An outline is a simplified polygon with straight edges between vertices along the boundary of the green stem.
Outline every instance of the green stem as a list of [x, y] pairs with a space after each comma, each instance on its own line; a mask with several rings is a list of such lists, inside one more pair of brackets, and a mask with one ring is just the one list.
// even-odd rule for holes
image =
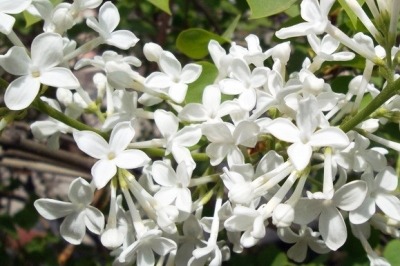
[[9, 83], [3, 79], [1, 77], [0, 80], [0, 88], [4, 90], [8, 87]]
[[61, 112], [53, 108], [39, 99], [37, 99], [32, 103], [32, 107], [63, 123], [69, 126], [78, 130], [87, 130], [92, 131], [98, 134], [104, 138], [104, 139], [108, 140], [109, 136], [109, 134], [89, 126], [68, 116]]
[[340, 127], [344, 132], [348, 132], [354, 128], [363, 121], [370, 115], [384, 104], [384, 103], [398, 92], [400, 88], [400, 79], [397, 80], [388, 84], [381, 92], [377, 97], [372, 100], [368, 105], [349, 120], [345, 121]]

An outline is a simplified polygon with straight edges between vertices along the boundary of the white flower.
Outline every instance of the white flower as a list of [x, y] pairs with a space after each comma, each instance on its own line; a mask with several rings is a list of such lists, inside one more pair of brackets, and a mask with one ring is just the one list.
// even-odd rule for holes
[[115, 30], [118, 25], [120, 21], [120, 16], [117, 8], [112, 2], [107, 2], [101, 6], [98, 17], [98, 21], [93, 17], [88, 18], [86, 22], [88, 26], [100, 34], [106, 44], [108, 44], [124, 50], [128, 49], [136, 44], [139, 40], [133, 33], [127, 30]]
[[70, 89], [80, 87], [79, 82], [69, 69], [61, 67], [56, 67], [62, 62], [63, 56], [63, 41], [60, 35], [53, 33], [44, 33], [39, 35], [33, 40], [31, 48], [31, 59], [24, 48], [15, 46], [4, 55], [0, 56], [0, 65], [9, 73], [17, 76], [21, 76], [10, 83], [4, 95], [4, 100], [8, 108], [12, 110], [21, 110], [28, 107], [32, 103], [39, 92], [40, 84], [56, 87], [61, 87]]
[[188, 84], [194, 82], [200, 76], [202, 69], [200, 65], [191, 63], [186, 65], [182, 68], [180, 63], [173, 54], [167, 51], [163, 51], [160, 56], [159, 61], [159, 65], [162, 72], [153, 72], [147, 77], [145, 81], [145, 85], [152, 89], [162, 92], [166, 91], [165, 93], [174, 101], [177, 103], [182, 103], [185, 98], [187, 92]]
[[152, 166], [152, 174], [153, 178], [156, 182], [162, 186], [160, 190], [153, 196], [157, 201], [162, 202], [163, 205], [168, 205], [173, 203], [181, 211], [187, 213], [191, 213], [192, 201], [191, 193], [188, 187], [192, 173], [191, 169], [187, 167], [184, 161], [178, 164], [176, 172], [172, 169], [172, 167], [164, 162], [160, 161], [155, 161]]
[[308, 227], [304, 227], [300, 228], [297, 234], [293, 232], [291, 228], [287, 227], [288, 228], [278, 228], [278, 235], [281, 240], [287, 243], [292, 243], [294, 244], [287, 252], [288, 257], [293, 260], [299, 263], [304, 261], [306, 257], [308, 246], [314, 251], [321, 254], [329, 252], [329, 250], [326, 246], [324, 242], [319, 238], [320, 234], [318, 232], [314, 232]]
[[338, 128], [334, 127], [328, 127], [316, 130], [319, 124], [319, 117], [320, 112], [317, 106], [316, 98], [310, 97], [299, 101], [299, 110], [296, 119], [297, 126], [287, 119], [283, 118], [278, 118], [272, 121], [267, 127], [269, 132], [277, 138], [287, 142], [293, 143], [288, 149], [288, 154], [291, 161], [293, 163], [297, 170], [302, 170], [308, 165], [314, 148], [323, 147], [327, 147], [344, 148], [349, 145], [349, 140], [346, 134]]
[[308, 193], [309, 199], [300, 199], [295, 206], [295, 214], [294, 223], [305, 225], [312, 221], [319, 216], [319, 229], [322, 237], [326, 245], [332, 250], [336, 250], [345, 243], [347, 236], [347, 229], [343, 217], [338, 208], [347, 211], [352, 211], [359, 207], [363, 202], [367, 193], [367, 184], [363, 181], [359, 180], [348, 183], [337, 190], [332, 197], [328, 195], [318, 192], [313, 194]]
[[125, 150], [134, 136], [135, 132], [129, 121], [117, 124], [113, 130], [112, 130], [109, 143], [102, 137], [96, 133], [91, 131], [74, 131], [73, 136], [79, 148], [88, 155], [99, 160], [93, 166], [91, 172], [93, 176], [95, 185], [99, 189], [103, 188], [117, 172], [117, 167], [124, 169], [132, 169], [144, 166], [151, 160], [143, 151], [133, 149]]
[[275, 33], [278, 38], [284, 39], [292, 37], [308, 35], [313, 33], [318, 35], [324, 32], [326, 27], [330, 22], [328, 18], [328, 14], [332, 6], [336, 2], [333, 0], [303, 0], [301, 3], [301, 17], [307, 22], [300, 23], [287, 28], [283, 28]]
[[351, 212], [349, 217], [351, 222], [355, 224], [360, 224], [365, 222], [371, 218], [376, 211], [376, 205], [388, 216], [393, 219], [400, 221], [400, 202], [399, 198], [392, 194], [396, 189], [398, 184], [398, 178], [396, 174], [394, 169], [390, 167], [387, 167], [381, 171], [380, 171], [374, 179], [372, 173], [367, 172], [362, 175], [362, 179], [365, 180], [368, 186], [368, 193], [366, 198], [361, 206]]
[[20, 13], [26, 9], [31, 5], [32, 0], [1, 0], [0, 3], [0, 33], [7, 34], [11, 33], [13, 27], [15, 22], [15, 18], [7, 14], [16, 14]]
[[104, 226], [104, 216], [99, 210], [89, 205], [93, 199], [93, 190], [88, 182], [81, 178], [77, 178], [70, 184], [68, 197], [71, 202], [66, 202], [50, 199], [39, 199], [35, 201], [34, 205], [38, 212], [45, 218], [49, 220], [57, 219], [65, 216], [65, 218], [60, 227], [60, 233], [63, 238], [72, 244], [80, 244], [85, 234], [86, 227], [92, 232], [96, 234], [100, 234]]

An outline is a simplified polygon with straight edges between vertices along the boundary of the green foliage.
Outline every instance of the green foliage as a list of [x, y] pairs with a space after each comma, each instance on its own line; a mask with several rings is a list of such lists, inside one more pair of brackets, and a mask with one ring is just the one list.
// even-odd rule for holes
[[208, 53], [208, 44], [210, 40], [215, 40], [222, 44], [229, 41], [229, 40], [216, 34], [200, 28], [193, 28], [186, 30], [182, 31], [178, 36], [176, 42], [177, 49], [187, 56], [193, 59], [200, 59], [205, 57]]
[[169, 5], [169, 0], [146, 0], [149, 2], [165, 12], [170, 15], [171, 15], [171, 11]]
[[251, 14], [250, 18], [253, 19], [271, 16], [284, 11], [288, 9], [294, 4], [298, 1], [296, 0], [279, 1], [275, 0], [247, 0], [251, 10]]
[[[354, 29], [357, 29], [358, 27], [358, 17], [347, 3], [345, 0], [338, 0], [338, 1], [342, 7], [349, 17], [351, 22]], [[361, 6], [365, 1], [366, 0], [358, 0]]]
[[215, 66], [215, 65], [205, 61], [201, 61], [196, 63], [202, 66], [202, 72], [199, 78], [194, 82], [190, 84], [189, 85], [186, 99], [186, 103], [195, 102], [200, 103], [202, 100], [202, 96], [204, 88], [208, 85], [212, 84], [217, 76], [218, 74], [218, 70]]
[[391, 265], [400, 265], [400, 258], [399, 254], [400, 248], [400, 240], [396, 239], [389, 242], [384, 250], [384, 254], [383, 252], [384, 257], [388, 260]]

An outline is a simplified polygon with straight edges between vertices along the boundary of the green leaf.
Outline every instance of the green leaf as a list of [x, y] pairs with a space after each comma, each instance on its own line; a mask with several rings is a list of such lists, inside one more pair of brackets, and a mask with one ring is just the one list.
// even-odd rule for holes
[[233, 21], [225, 31], [222, 35], [222, 37], [227, 39], [231, 40], [231, 39], [236, 28], [241, 17], [241, 15], [237, 15]]
[[33, 15], [26, 11], [24, 11], [23, 14], [25, 21], [25, 27], [27, 28], [40, 21], [42, 19], [39, 17], [33, 16]]
[[400, 258], [399, 254], [400, 248], [400, 240], [398, 240], [397, 239], [389, 242], [386, 246], [383, 253], [384, 257], [388, 260], [391, 265], [400, 265]]
[[169, 0], [146, 0], [163, 11], [170, 15], [171, 15], [171, 11], [169, 5]]
[[254, 19], [259, 18], [271, 16], [284, 11], [291, 7], [298, 0], [288, 0], [284, 1], [274, 0], [246, 0], [249, 5], [251, 10], [251, 14], [250, 19]]
[[208, 44], [210, 40], [216, 40], [221, 44], [229, 41], [229, 40], [211, 32], [198, 28], [192, 28], [187, 30], [182, 31], [178, 36], [176, 41], [176, 45], [179, 51], [180, 51], [187, 56], [194, 59], [200, 59], [208, 55]]
[[[353, 25], [354, 29], [357, 29], [358, 16], [355, 14], [351, 7], [350, 8], [345, 0], [338, 0], [338, 1], [349, 17], [352, 23], [352, 27]], [[361, 6], [362, 5], [363, 5], [365, 1], [366, 0], [357, 0]]]
[[216, 78], [218, 74], [218, 69], [212, 63], [204, 61], [196, 62], [196, 63], [202, 66], [202, 72], [199, 78], [188, 86], [188, 91], [186, 97], [186, 103], [197, 102], [195, 103], [200, 103], [202, 100], [202, 96], [204, 88], [208, 85], [213, 84], [213, 83]]

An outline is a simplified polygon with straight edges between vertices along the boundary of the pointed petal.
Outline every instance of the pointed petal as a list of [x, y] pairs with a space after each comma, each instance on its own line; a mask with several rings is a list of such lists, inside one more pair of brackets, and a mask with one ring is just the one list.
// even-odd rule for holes
[[387, 194], [379, 193], [381, 194], [377, 194], [376, 199], [376, 205], [388, 216], [398, 221], [400, 221], [400, 200], [396, 196]]
[[335, 207], [331, 206], [329, 207], [325, 207], [322, 212], [320, 216], [319, 223], [319, 229], [322, 237], [329, 248], [334, 251], [341, 247], [345, 242], [347, 238], [347, 231], [345, 223], [341, 214]]
[[309, 138], [313, 133], [317, 127], [319, 123], [318, 117], [319, 113], [318, 104], [315, 98], [313, 97], [308, 97], [310, 98], [303, 99], [299, 101], [298, 109], [299, 109], [296, 116], [296, 122], [297, 126], [300, 131], [303, 138], [308, 140]]
[[280, 227], [282, 228], [278, 228], [277, 231], [279, 237], [283, 242], [288, 243], [295, 243], [299, 241], [300, 237], [296, 234], [294, 233], [290, 227]]
[[158, 202], [165, 206], [172, 204], [175, 200], [177, 196], [177, 189], [175, 188], [164, 187], [166, 188], [162, 188], [158, 191], [156, 193], [154, 196], [154, 197], [157, 201]]
[[107, 158], [109, 151], [109, 146], [107, 142], [101, 136], [94, 132], [90, 131], [74, 131], [73, 134], [74, 139], [77, 144], [80, 150], [81, 150], [90, 156], [94, 158], [99, 159]]
[[191, 126], [187, 126], [182, 129], [174, 136], [173, 141], [174, 145], [188, 147], [190, 147], [198, 143], [202, 135], [201, 133], [201, 129], [198, 127]]
[[362, 224], [369, 220], [372, 216], [376, 212], [375, 201], [373, 198], [367, 197], [364, 201], [358, 208], [353, 211], [350, 212], [349, 217], [351, 223], [356, 224]]
[[268, 130], [272, 135], [281, 140], [292, 143], [299, 141], [300, 141], [300, 132], [298, 128], [290, 121], [287, 119], [282, 118], [278, 118], [271, 121], [271, 122], [267, 127]]
[[376, 177], [374, 182], [376, 187], [378, 188], [378, 187], [387, 191], [393, 191], [397, 188], [398, 184], [398, 178], [395, 172], [395, 170], [391, 167], [387, 167], [386, 169], [378, 173]]
[[57, 65], [62, 61], [63, 57], [63, 42], [62, 38], [59, 34], [53, 33], [42, 33], [35, 38], [32, 43], [31, 48], [31, 56], [33, 65], [39, 68], [39, 70], [46, 69], [53, 67]]
[[121, 152], [126, 149], [129, 144], [132, 140], [135, 134], [135, 131], [132, 126], [130, 122], [122, 122], [124, 123], [120, 123], [115, 126], [111, 133], [109, 144], [110, 146], [110, 150], [111, 150], [117, 155]]
[[154, 119], [157, 126], [161, 133], [165, 138], [169, 138], [171, 135], [175, 134], [178, 130], [178, 126], [179, 122], [177, 118], [173, 113], [158, 109], [158, 110], [154, 112]]
[[229, 144], [212, 143], [208, 145], [206, 149], [206, 154], [210, 157], [210, 161], [211, 165], [218, 165], [227, 155], [231, 150], [233, 145]]
[[64, 68], [60, 67], [55, 67], [42, 72], [39, 78], [41, 83], [49, 86], [66, 88], [67, 89], [71, 89], [76, 88], [80, 86], [80, 84], [78, 80], [69, 69]]
[[363, 202], [366, 196], [368, 190], [366, 182], [359, 180], [353, 181], [343, 186], [336, 191], [332, 199], [332, 200], [336, 205], [339, 208], [346, 211], [350, 211], [354, 210], [360, 206]]
[[0, 12], [4, 13], [13, 14], [17, 14], [23, 11], [27, 8], [28, 8], [31, 3], [31, 1], [21, 0], [4, 0], [0, 1]]
[[5, 93], [4, 97], [4, 101], [7, 107], [11, 110], [21, 110], [26, 108], [33, 102], [37, 95], [39, 91], [40, 87], [40, 83], [38, 79], [34, 78], [30, 76], [22, 76], [16, 79], [10, 83]]
[[169, 253], [173, 250], [177, 248], [176, 243], [173, 241], [169, 239], [162, 237], [161, 237], [156, 240], [158, 241], [152, 241], [151, 243], [151, 247], [154, 252], [161, 256], [163, 256]]
[[92, 189], [90, 185], [87, 181], [80, 177], [76, 179], [70, 184], [68, 195], [68, 197], [73, 204], [78, 205], [82, 204], [86, 206], [90, 204], [92, 202], [93, 198], [93, 193]]
[[321, 200], [313, 199], [300, 199], [295, 206], [294, 211], [295, 209], [294, 222], [295, 223], [305, 225], [311, 222], [312, 221], [321, 213], [323, 205]]
[[27, 53], [25, 48], [16, 46], [12, 47], [12, 49], [11, 47], [5, 55], [0, 55], [0, 64], [3, 69], [10, 74], [18, 76], [25, 75], [29, 74], [29, 67], [31, 64], [31, 60]]
[[65, 218], [60, 227], [60, 233], [63, 238], [70, 243], [76, 245], [80, 244], [82, 240], [85, 235], [86, 230], [85, 223], [85, 212], [81, 211], [82, 212], [76, 212], [69, 215]]
[[96, 208], [91, 206], [88, 206], [85, 211], [85, 224], [88, 229], [93, 233], [99, 235], [103, 230], [105, 223], [105, 221], [104, 216], [102, 212]]
[[133, 169], [137, 168], [142, 167], [149, 163], [151, 160], [147, 155], [147, 154], [142, 151], [138, 150], [130, 149], [131, 150], [127, 150], [120, 152], [114, 160], [114, 162], [119, 168], [126, 169]]
[[105, 2], [101, 7], [99, 11], [99, 23], [102, 29], [107, 31], [109, 33], [113, 32], [114, 30], [118, 25], [120, 20], [120, 16], [118, 10], [115, 5], [110, 2]]
[[341, 130], [339, 128], [329, 127], [328, 128], [324, 128], [317, 131], [311, 135], [309, 142], [310, 145], [314, 147], [328, 147], [343, 148], [347, 147], [350, 143], [349, 139], [345, 133]]
[[253, 88], [257, 88], [262, 86], [266, 84], [268, 77], [268, 71], [266, 68], [262, 67], [259, 67], [254, 69], [251, 75], [251, 83]]
[[241, 121], [237, 126], [234, 131], [233, 136], [234, 139], [236, 144], [239, 145], [239, 144], [247, 147], [253, 147], [255, 146], [257, 142], [257, 138], [259, 131], [259, 127], [256, 123], [248, 121]]
[[180, 82], [188, 84], [193, 82], [198, 79], [202, 71], [202, 66], [197, 64], [195, 64], [191, 63], [193, 64], [188, 64], [184, 66], [180, 75]]
[[0, 12], [0, 22], [1, 20], [0, 27], [0, 33], [6, 34], [6, 35], [10, 34], [15, 23], [15, 19], [14, 17], [9, 15], [2, 12]]
[[163, 51], [160, 56], [159, 63], [161, 68], [163, 72], [167, 74], [170, 78], [175, 79], [179, 79], [181, 72], [182, 68], [180, 63], [172, 53], [165, 51]]
[[171, 187], [176, 185], [177, 183], [177, 179], [176, 174], [172, 167], [164, 162], [160, 161], [157, 161], [153, 163], [152, 168], [152, 174], [154, 181], [155, 181], [159, 184], [165, 187]]
[[157, 90], [171, 86], [172, 82], [171, 78], [166, 74], [162, 72], [153, 72], [147, 77], [145, 81], [145, 85], [150, 88], [152, 88]]
[[306, 22], [305, 22], [290, 26], [292, 27], [283, 28], [279, 30], [275, 33], [276, 36], [281, 39], [285, 39], [293, 37], [302, 36], [313, 33], [314, 25], [314, 24]]
[[304, 261], [306, 257], [307, 253], [307, 244], [303, 242], [299, 241], [288, 250], [287, 254], [289, 258], [299, 263]]
[[233, 138], [232, 133], [228, 125], [229, 124], [224, 123], [220, 123], [208, 124], [204, 124], [202, 128], [202, 132], [207, 138], [210, 142], [223, 143], [234, 143], [234, 139]]
[[106, 43], [110, 45], [114, 46], [123, 50], [126, 50], [136, 45], [136, 43], [140, 40], [133, 33], [127, 30], [117, 30], [119, 31], [112, 32], [109, 38], [107, 38]]
[[180, 210], [187, 213], [191, 213], [192, 205], [192, 199], [190, 190], [186, 188], [179, 188], [176, 194], [176, 199], [175, 206]]
[[114, 162], [107, 159], [103, 159], [98, 161], [92, 166], [91, 173], [93, 177], [93, 179], [97, 189], [100, 189], [104, 187], [113, 177], [117, 172], [117, 168]]
[[232, 70], [233, 77], [238, 80], [245, 83], [245, 85], [250, 85], [250, 78], [251, 74], [250, 69], [246, 62], [243, 59], [235, 58], [232, 62], [231, 66]]
[[205, 121], [209, 119], [209, 115], [208, 110], [204, 105], [197, 103], [190, 103], [186, 105], [185, 105], [181, 111], [180, 111], [178, 116], [181, 120], [185, 121], [198, 122]]
[[185, 99], [187, 93], [188, 85], [181, 83], [172, 83], [168, 91], [168, 94], [171, 99], [175, 102], [178, 103], [182, 103]]
[[154, 265], [155, 263], [155, 259], [154, 254], [151, 248], [145, 245], [144, 245], [140, 247], [139, 246], [137, 253], [137, 265], [140, 266]]
[[250, 89], [247, 89], [241, 93], [238, 99], [238, 101], [240, 105], [243, 109], [247, 111], [251, 111], [255, 106], [256, 105], [257, 97], [255, 89]]
[[236, 95], [241, 93], [246, 90], [246, 88], [243, 84], [243, 83], [235, 79], [229, 78], [225, 78], [227, 79], [224, 79], [219, 82], [220, 86], [220, 89], [223, 94], [232, 95]]
[[73, 212], [74, 212], [76, 207], [71, 203], [70, 202], [66, 202], [50, 199], [39, 199], [34, 202], [34, 205], [36, 209], [39, 213], [40, 215], [49, 220], [52, 220], [67, 216], [68, 215]]
[[311, 146], [307, 144], [303, 144], [302, 142], [297, 142], [293, 144], [287, 149], [288, 155], [291, 161], [297, 170], [303, 170], [309, 164], [312, 154], [312, 150]]

